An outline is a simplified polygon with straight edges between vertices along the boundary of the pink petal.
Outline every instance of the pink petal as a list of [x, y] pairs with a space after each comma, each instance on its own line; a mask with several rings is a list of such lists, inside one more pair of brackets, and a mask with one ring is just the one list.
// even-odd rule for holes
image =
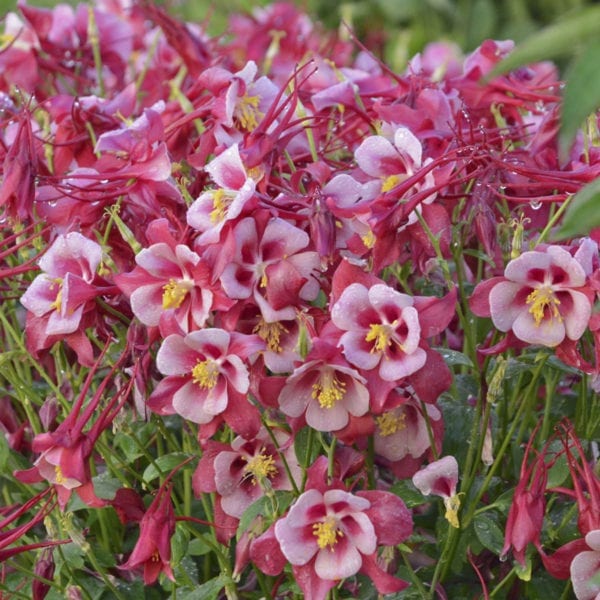
[[516, 296], [523, 287], [520, 283], [514, 283], [511, 281], [501, 281], [494, 286], [490, 291], [489, 300], [492, 320], [496, 328], [504, 332], [509, 331], [512, 327], [515, 320], [523, 311], [528, 312], [528, 307], [524, 303], [515, 303]]
[[407, 155], [411, 158], [415, 166], [420, 166], [422, 161], [422, 147], [420, 142], [410, 130], [404, 127], [399, 127], [394, 134], [394, 144], [398, 150]]
[[211, 176], [213, 180], [220, 187], [225, 189], [236, 190], [240, 189], [246, 181], [247, 177], [245, 169], [240, 156], [238, 145], [234, 144], [220, 154], [207, 165], [205, 169]]
[[333, 553], [329, 548], [321, 549], [318, 551], [315, 563], [315, 571], [318, 577], [325, 580], [333, 580], [335, 581], [349, 577], [357, 573], [362, 565], [362, 557], [358, 550], [350, 543], [342, 537], [336, 544]]
[[417, 348], [412, 354], [401, 354], [398, 358], [385, 355], [379, 364], [379, 376], [386, 381], [395, 381], [407, 377], [422, 368], [425, 364], [427, 357], [425, 350], [421, 348]]
[[517, 338], [530, 344], [537, 344], [549, 347], [554, 347], [561, 343], [565, 337], [565, 324], [556, 318], [542, 320], [538, 325], [533, 316], [526, 308], [519, 313], [512, 326], [513, 332]]
[[399, 161], [399, 156], [397, 151], [393, 144], [387, 139], [382, 136], [370, 136], [365, 139], [355, 151], [355, 158], [359, 166], [364, 172], [373, 177], [381, 177], [391, 174], [388, 169], [384, 168], [383, 161]]
[[589, 299], [582, 293], [571, 289], [570, 294], [573, 301], [573, 307], [566, 313], [561, 313], [563, 318], [567, 337], [572, 340], [577, 340], [582, 337], [585, 331], [588, 326], [591, 315], [591, 307]]
[[192, 370], [198, 362], [198, 355], [186, 343], [186, 339], [180, 335], [176, 334], [171, 334], [163, 342], [157, 354], [156, 362], [158, 370], [164, 375], [183, 375], [190, 374]]

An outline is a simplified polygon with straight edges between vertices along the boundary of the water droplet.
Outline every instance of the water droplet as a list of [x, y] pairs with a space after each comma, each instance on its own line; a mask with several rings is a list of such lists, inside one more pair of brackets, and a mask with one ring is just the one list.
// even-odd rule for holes
[[501, 562], [505, 562], [508, 558], [507, 554], [506, 553], [499, 556], [500, 563]]
[[530, 205], [531, 209], [535, 210], [539, 210], [542, 206], [542, 202], [538, 200], [532, 200], [531, 202], [530, 200]]

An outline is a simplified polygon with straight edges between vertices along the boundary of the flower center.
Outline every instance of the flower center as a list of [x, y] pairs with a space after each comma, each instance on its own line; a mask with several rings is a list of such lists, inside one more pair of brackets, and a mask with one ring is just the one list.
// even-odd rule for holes
[[404, 175], [395, 174], [391, 175], [384, 179], [381, 189], [382, 192], [387, 192], [394, 188], [407, 177]]
[[549, 316], [551, 320], [555, 318], [560, 322], [562, 322], [562, 318], [559, 311], [558, 306], [560, 302], [550, 287], [542, 287], [531, 292], [526, 299], [526, 304], [531, 305], [529, 311], [532, 315], [535, 321], [535, 325], [539, 327], [546, 314], [546, 308], [548, 307], [550, 312]]
[[319, 379], [312, 387], [312, 398], [317, 400], [322, 408], [332, 409], [337, 402], [343, 399], [346, 391], [346, 383], [338, 380], [331, 370], [327, 370], [321, 374]]
[[231, 201], [230, 195], [223, 189], [218, 189], [213, 191], [213, 209], [210, 213], [210, 219], [213, 224], [219, 223], [226, 219], [225, 218]]
[[169, 283], [163, 286], [162, 307], [164, 310], [176, 308], [180, 307], [193, 284], [191, 281], [170, 279]]
[[258, 110], [258, 106], [260, 100], [258, 96], [251, 96], [245, 95], [240, 98], [236, 108], [236, 114], [243, 129], [249, 131], [253, 131], [258, 125], [258, 118], [263, 116], [262, 112]]
[[336, 519], [330, 516], [323, 522], [313, 524], [313, 533], [317, 540], [318, 547], [322, 549], [328, 547], [333, 552], [335, 544], [337, 543], [339, 537], [343, 537], [343, 532], [337, 528], [337, 524]]
[[55, 483], [58, 485], [63, 485], [66, 481], [66, 480], [62, 472], [60, 465], [55, 465]]
[[370, 342], [374, 342], [371, 352], [383, 352], [391, 343], [392, 330], [390, 326], [386, 324], [371, 324], [368, 332], [365, 338], [365, 341]]
[[268, 323], [261, 319], [258, 324], [254, 327], [253, 332], [266, 342], [268, 349], [273, 352], [278, 353], [282, 352], [282, 348], [280, 344], [280, 337], [282, 333], [287, 333], [289, 332], [281, 323], [277, 322]]
[[54, 289], [55, 285], [58, 285], [58, 291], [55, 300], [51, 303], [50, 308], [59, 312], [61, 311], [62, 307], [62, 286], [63, 278], [55, 278], [51, 280], [50, 289]]
[[261, 453], [247, 460], [247, 464], [244, 468], [245, 473], [252, 475], [253, 479], [253, 484], [275, 476], [278, 472], [272, 455], [264, 453], [264, 449], [261, 449]]
[[374, 247], [376, 241], [376, 237], [371, 229], [369, 229], [369, 231], [361, 237], [361, 239], [366, 248], [371, 249]]
[[197, 384], [202, 388], [207, 389], [211, 389], [216, 385], [219, 374], [219, 368], [217, 363], [213, 359], [209, 359], [202, 361], [199, 360], [192, 370], [192, 376], [193, 382]]
[[382, 437], [386, 437], [391, 435], [406, 428], [406, 415], [402, 410], [401, 414], [397, 415], [392, 411], [389, 411], [376, 418], [376, 423], [379, 428], [379, 432]]

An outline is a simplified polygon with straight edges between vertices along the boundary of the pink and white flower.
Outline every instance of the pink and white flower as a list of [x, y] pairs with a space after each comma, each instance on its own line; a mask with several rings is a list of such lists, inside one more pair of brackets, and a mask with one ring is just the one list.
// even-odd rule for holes
[[289, 376], [279, 396], [278, 402], [283, 413], [291, 417], [299, 417], [304, 414], [307, 424], [318, 431], [335, 431], [344, 428], [348, 423], [350, 414], [356, 416], [363, 416], [369, 410], [369, 393], [365, 385], [366, 380], [354, 369], [337, 356], [338, 350], [325, 344], [316, 344], [304, 363]]
[[149, 399], [150, 407], [163, 415], [173, 411], [194, 423], [208, 424], [221, 414], [233, 428], [242, 427], [244, 419], [252, 408], [245, 396], [249, 389], [249, 372], [244, 360], [264, 349], [264, 343], [257, 336], [232, 333], [216, 328], [208, 328], [183, 335], [171, 334], [166, 338], [158, 352], [156, 361], [158, 369], [166, 378], [161, 381]]
[[416, 473], [412, 478], [413, 483], [420, 492], [425, 495], [435, 494], [442, 497], [446, 510], [445, 517], [453, 527], [459, 528], [458, 512], [460, 505], [460, 498], [456, 491], [456, 487], [458, 482], [458, 464], [455, 458], [449, 455], [442, 458], [431, 463]]
[[470, 302], [472, 310], [479, 316], [491, 316], [493, 323], [500, 331], [507, 332], [512, 331], [518, 339], [530, 344], [537, 344], [549, 347], [556, 347], [566, 339], [577, 340], [582, 337], [590, 320], [592, 308], [591, 294], [586, 288], [586, 272], [577, 255], [573, 256], [564, 248], [557, 246], [550, 246], [540, 249], [526, 252], [508, 263], [503, 277], [497, 277], [481, 283], [475, 290]]
[[570, 567], [570, 572], [573, 590], [577, 600], [600, 600], [600, 530], [592, 530], [585, 537], [585, 542], [591, 549], [578, 553], [572, 561]]
[[354, 283], [346, 287], [338, 300], [333, 306], [331, 312], [332, 321], [340, 329], [344, 330], [339, 342], [348, 361], [361, 369], [370, 370], [379, 366], [378, 372], [381, 378], [387, 381], [395, 381], [411, 375], [423, 367], [427, 358], [426, 351], [420, 347], [421, 331], [419, 316], [412, 297], [397, 291], [384, 284], [375, 284], [369, 288], [359, 283]]
[[193, 228], [201, 232], [197, 243], [204, 244], [215, 243], [219, 241], [220, 233], [227, 221], [237, 218], [244, 209], [248, 207], [253, 197], [256, 184], [255, 180], [248, 175], [240, 156], [238, 145], [234, 144], [211, 161], [205, 168], [217, 185], [216, 189], [203, 192], [189, 208], [187, 214], [187, 222]]
[[235, 299], [253, 299], [260, 310], [265, 321], [271, 323], [277, 321], [294, 320], [296, 316], [296, 306], [299, 301], [310, 301], [315, 299], [320, 288], [315, 275], [322, 265], [318, 253], [310, 250], [303, 250], [311, 243], [308, 234], [280, 217], [270, 218], [265, 222], [263, 213], [256, 218], [247, 217], [238, 222], [233, 229], [233, 235], [237, 243], [231, 260], [225, 268], [221, 276], [221, 283], [228, 296]]
[[99, 265], [102, 259], [102, 250], [100, 245], [75, 231], [58, 237], [38, 262], [43, 273], [37, 276], [21, 298], [21, 303], [37, 317], [44, 317], [46, 322], [45, 331], [46, 335], [58, 335], [74, 333], [78, 328], [84, 312], [88, 307], [88, 302], [101, 293], [93, 283]]

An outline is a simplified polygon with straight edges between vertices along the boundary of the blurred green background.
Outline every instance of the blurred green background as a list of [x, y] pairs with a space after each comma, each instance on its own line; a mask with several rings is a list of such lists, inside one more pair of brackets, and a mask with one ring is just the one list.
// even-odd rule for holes
[[[595, 0], [353, 0], [339, 3], [328, 0], [296, 0], [295, 4], [304, 9], [312, 18], [321, 22], [328, 28], [338, 28], [342, 20], [351, 25], [361, 39], [375, 52], [381, 55], [392, 67], [401, 68], [412, 55], [421, 50], [429, 40], [454, 40], [464, 51], [470, 51], [486, 38], [522, 40], [547, 24], [558, 21], [570, 12], [596, 3]], [[234, 12], [245, 11], [268, 4], [266, 0], [168, 0], [162, 3], [168, 5], [172, 11], [188, 20], [206, 22], [209, 33], [217, 35], [226, 31], [228, 15]], [[0, 11], [3, 15], [16, 7], [16, 0], [0, 0]], [[31, 5], [52, 6], [58, 4], [49, 0], [31, 0]]]

